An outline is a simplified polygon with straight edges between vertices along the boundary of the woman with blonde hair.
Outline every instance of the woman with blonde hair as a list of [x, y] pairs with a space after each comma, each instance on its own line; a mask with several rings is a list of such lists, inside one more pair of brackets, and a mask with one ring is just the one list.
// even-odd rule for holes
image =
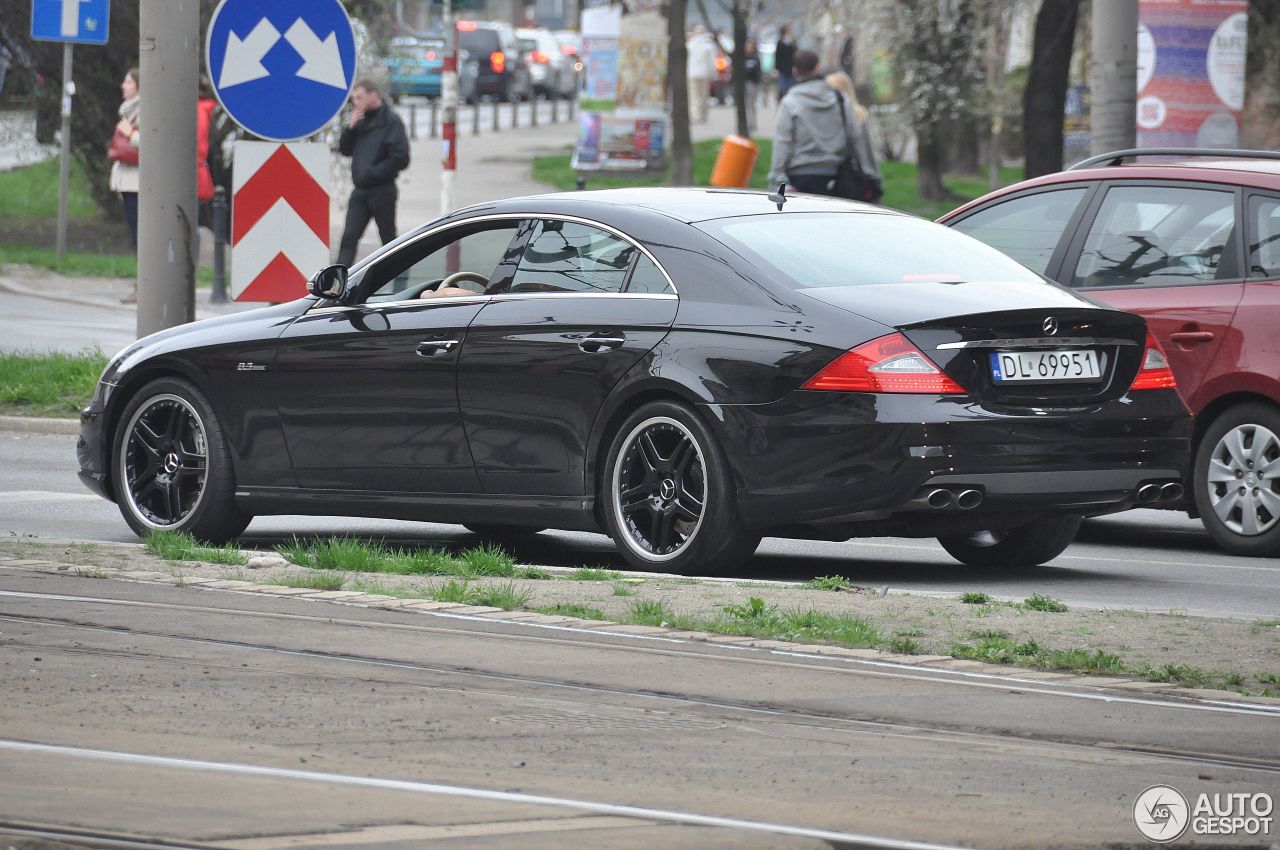
[[849, 75], [842, 71], [837, 71], [827, 75], [824, 79], [827, 85], [846, 96], [852, 108], [853, 114], [859, 124], [865, 124], [869, 114], [867, 108], [860, 104], [852, 81]]

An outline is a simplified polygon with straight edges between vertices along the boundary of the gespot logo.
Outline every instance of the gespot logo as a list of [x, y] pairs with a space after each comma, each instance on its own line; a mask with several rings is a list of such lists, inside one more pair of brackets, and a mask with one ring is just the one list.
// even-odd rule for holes
[[1190, 810], [1186, 798], [1175, 788], [1165, 785], [1153, 785], [1138, 795], [1133, 808], [1133, 818], [1138, 831], [1149, 840], [1159, 843], [1166, 843], [1178, 839], [1186, 830], [1190, 819]]
[[1253, 836], [1270, 834], [1273, 817], [1274, 801], [1268, 793], [1229, 793], [1199, 794], [1193, 807], [1178, 789], [1165, 785], [1155, 785], [1144, 790], [1134, 802], [1133, 815], [1135, 825], [1144, 838], [1157, 843], [1168, 843], [1181, 837], [1188, 829], [1195, 836], [1230, 836], [1242, 833]]

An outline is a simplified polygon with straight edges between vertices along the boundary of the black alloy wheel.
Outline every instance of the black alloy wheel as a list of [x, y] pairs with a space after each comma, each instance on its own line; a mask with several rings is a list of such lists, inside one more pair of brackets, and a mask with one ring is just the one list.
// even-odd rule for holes
[[625, 422], [615, 437], [606, 466], [602, 490], [607, 528], [625, 558], [638, 569], [719, 574], [739, 570], [761, 539], [743, 528], [738, 517], [731, 474], [712, 433], [693, 411], [678, 403], [656, 402], [643, 406]]
[[938, 536], [939, 542], [948, 553], [967, 566], [982, 568], [1017, 568], [1039, 566], [1055, 558], [1063, 552], [1075, 538], [1083, 518], [1076, 515], [1046, 516], [1030, 523], [1009, 528], [981, 530], [964, 534]]
[[222, 542], [238, 537], [251, 519], [235, 506], [229, 452], [205, 396], [191, 384], [179, 379], [163, 378], [146, 385], [126, 407], [116, 432], [114, 485], [117, 502], [126, 521], [140, 537], [150, 531], [188, 532], [200, 540]]
[[1216, 543], [1228, 552], [1246, 556], [1280, 556], [1280, 411], [1264, 403], [1249, 403], [1230, 408], [1212, 422], [1200, 440], [1193, 470], [1193, 496], [1203, 524]]

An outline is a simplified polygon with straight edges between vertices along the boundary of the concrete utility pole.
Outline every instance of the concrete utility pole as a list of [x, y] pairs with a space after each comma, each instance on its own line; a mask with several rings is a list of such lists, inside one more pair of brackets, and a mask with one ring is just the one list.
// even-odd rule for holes
[[137, 332], [139, 337], [194, 320], [197, 209], [196, 188], [196, 109], [200, 37], [199, 0], [140, 0], [140, 166], [141, 186], [139, 204]]
[[1092, 4], [1092, 57], [1090, 75], [1091, 107], [1091, 153], [1096, 155], [1110, 151], [1136, 147], [1136, 107], [1138, 0], [1103, 0]]

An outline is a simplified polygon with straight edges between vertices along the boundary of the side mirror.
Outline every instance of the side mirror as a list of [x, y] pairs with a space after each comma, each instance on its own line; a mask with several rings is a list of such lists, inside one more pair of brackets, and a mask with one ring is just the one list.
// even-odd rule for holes
[[307, 288], [309, 293], [323, 299], [339, 301], [344, 301], [348, 294], [348, 268], [343, 265], [331, 265], [316, 272], [308, 281]]

